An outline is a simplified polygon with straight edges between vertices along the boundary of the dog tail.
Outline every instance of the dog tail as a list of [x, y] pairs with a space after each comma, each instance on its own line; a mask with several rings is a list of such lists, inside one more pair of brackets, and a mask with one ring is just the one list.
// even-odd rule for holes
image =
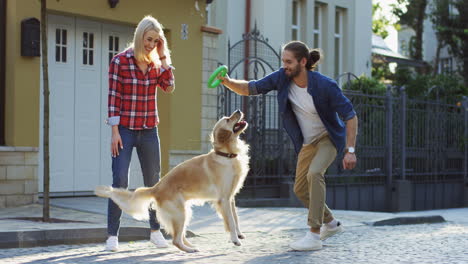
[[110, 198], [112, 193], [113, 187], [109, 186], [97, 186], [94, 191], [97, 196], [106, 198]]
[[153, 191], [154, 191], [152, 187], [144, 187], [138, 188], [133, 192], [125, 189], [119, 188], [115, 188], [108, 186], [99, 186], [95, 188], [95, 194], [98, 196], [112, 199], [123, 211], [138, 220], [148, 219], [149, 215], [148, 210], [153, 202], [155, 202]]

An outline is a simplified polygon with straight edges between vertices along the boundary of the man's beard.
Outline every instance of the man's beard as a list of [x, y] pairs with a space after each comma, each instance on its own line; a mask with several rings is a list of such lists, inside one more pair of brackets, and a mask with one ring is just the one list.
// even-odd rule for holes
[[290, 78], [294, 78], [298, 76], [301, 70], [300, 64], [297, 65], [297, 66], [288, 73], [288, 71], [286, 71], [286, 75]]

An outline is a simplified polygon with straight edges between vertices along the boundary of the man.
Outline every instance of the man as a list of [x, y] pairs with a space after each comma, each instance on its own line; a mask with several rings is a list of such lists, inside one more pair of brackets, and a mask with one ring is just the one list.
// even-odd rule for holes
[[248, 82], [243, 80], [235, 80], [228, 77], [218, 77], [226, 87], [238, 94], [247, 96], [252, 95], [265, 94], [273, 90], [277, 90], [279, 111], [283, 119], [283, 125], [293, 142], [298, 156], [294, 189], [295, 193], [308, 209], [308, 223], [310, 229], [303, 238], [290, 244], [291, 248], [295, 250], [318, 250], [322, 248], [322, 240], [343, 231], [341, 223], [336, 220], [325, 203], [326, 195], [324, 173], [334, 160], [338, 152], [344, 151], [345, 153], [342, 163], [344, 169], [354, 169], [357, 159], [354, 151], [356, 140], [358, 121], [351, 102], [345, 97], [335, 81], [313, 70], [320, 57], [320, 52], [316, 50], [311, 50], [303, 43], [299, 41], [293, 41], [283, 46], [282, 57], [283, 67], [261, 79]]

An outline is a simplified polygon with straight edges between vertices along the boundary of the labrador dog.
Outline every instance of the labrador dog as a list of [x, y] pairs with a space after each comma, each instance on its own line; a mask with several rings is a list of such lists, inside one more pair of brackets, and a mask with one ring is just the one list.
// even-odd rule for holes
[[180, 164], [174, 168], [154, 186], [137, 188], [134, 192], [124, 189], [119, 189], [108, 186], [98, 186], [95, 190], [96, 195], [112, 199], [123, 211], [137, 219], [148, 219], [148, 207], [153, 205], [156, 210], [158, 219], [172, 237], [173, 244], [181, 250], [189, 253], [198, 251], [198, 249], [186, 240], [185, 231], [192, 214], [191, 204], [209, 201], [223, 220], [226, 231], [230, 233], [230, 239], [237, 246], [241, 245], [240, 239], [245, 238], [240, 230], [234, 197], [242, 187], [249, 168], [248, 145], [238, 137], [248, 126], [247, 122], [243, 121], [243, 113], [237, 109], [230, 117], [223, 117], [215, 124], [211, 136], [213, 148], [209, 153], [197, 156]]

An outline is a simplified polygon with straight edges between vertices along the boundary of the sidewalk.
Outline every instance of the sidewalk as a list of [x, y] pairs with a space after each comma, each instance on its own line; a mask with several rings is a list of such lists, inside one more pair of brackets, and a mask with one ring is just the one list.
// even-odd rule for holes
[[[81, 221], [83, 222], [46, 223], [12, 219], [6, 218], [31, 217], [42, 217], [42, 205], [36, 204], [13, 208], [0, 208], [0, 248], [8, 248], [39, 246], [47, 245], [104, 242], [106, 235], [107, 199], [95, 197], [80, 197], [78, 198], [57, 198], [51, 199], [51, 217], [66, 220]], [[238, 209], [241, 227], [244, 232], [263, 232], [268, 233], [289, 230], [307, 229], [307, 211], [303, 208], [242, 208]], [[441, 215], [446, 221], [461, 224], [468, 224], [468, 208], [396, 213], [388, 213], [353, 211], [333, 210], [335, 217], [341, 221], [347, 229], [371, 224], [380, 220], [398, 217], [419, 217]], [[192, 220], [188, 228], [196, 235], [224, 233], [223, 223], [209, 205], [205, 204], [204, 206], [194, 206]], [[148, 239], [148, 225], [146, 221], [138, 221], [124, 214], [122, 221], [120, 240], [125, 241]]]

